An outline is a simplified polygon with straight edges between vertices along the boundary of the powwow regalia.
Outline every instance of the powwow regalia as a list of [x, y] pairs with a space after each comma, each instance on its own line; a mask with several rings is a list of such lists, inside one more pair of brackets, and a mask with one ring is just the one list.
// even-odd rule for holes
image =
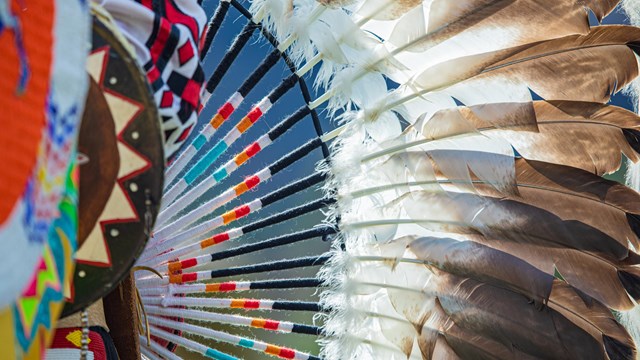
[[[0, 106], [3, 110], [2, 130], [0, 137], [4, 164], [0, 173], [0, 244], [2, 280], [0, 286], [0, 358], [40, 358], [51, 338], [64, 303], [64, 289], [68, 288], [73, 264], [73, 254], [77, 248], [76, 236], [77, 218], [77, 174], [75, 162], [75, 144], [87, 86], [86, 78], [78, 69], [84, 66], [87, 54], [84, 45], [88, 39], [89, 19], [87, 5], [81, 1], [29, 1], [29, 7], [23, 7], [17, 2], [0, 2], [1, 89]], [[65, 18], [75, 18], [73, 22], [65, 23]]]
[[[623, 14], [640, 23], [640, 4], [633, 0], [373, 0], [128, 0], [78, 1], [0, 0], [1, 103], [6, 110], [0, 142], [8, 164], [0, 170], [0, 267], [7, 280], [0, 282], [0, 358], [68, 359], [242, 359], [635, 359], [640, 338], [640, 193], [640, 126], [640, 116], [609, 101], [622, 91], [637, 104], [640, 28], [614, 23]], [[606, 178], [626, 165], [629, 187]]]

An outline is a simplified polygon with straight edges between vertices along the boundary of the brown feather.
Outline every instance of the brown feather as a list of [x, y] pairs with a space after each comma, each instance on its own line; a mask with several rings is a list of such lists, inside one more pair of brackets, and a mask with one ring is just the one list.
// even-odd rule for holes
[[539, 304], [545, 303], [549, 298], [554, 278], [530, 265], [525, 261], [508, 254], [472, 241], [459, 241], [451, 239], [428, 237], [418, 237], [409, 242], [408, 247], [417, 258], [426, 262], [431, 266], [451, 274], [462, 277], [467, 277], [481, 282], [503, 287], [524, 294]]
[[[462, 358], [510, 359], [536, 358], [542, 356], [537, 352], [541, 343], [550, 341], [544, 336], [557, 337], [556, 341], [567, 344], [576, 339], [575, 331], [581, 339], [565, 349], [569, 354], [577, 353], [572, 347], [585, 343], [585, 334], [590, 336], [588, 341], [598, 343], [599, 352], [594, 358], [602, 358], [602, 350], [606, 350], [611, 359], [627, 359], [634, 354], [635, 349], [626, 332], [615, 320], [609, 310], [587, 295], [573, 289], [564, 283], [540, 272], [517, 258], [507, 259], [509, 255], [473, 242], [447, 239], [405, 237], [393, 242], [408, 243], [412, 253], [428, 267], [433, 276], [427, 283], [417, 286], [407, 286], [404, 292], [396, 289], [394, 295], [389, 298], [397, 309], [396, 303], [416, 304], [406, 297], [414, 293], [422, 294], [429, 299], [429, 305], [417, 333], [419, 346], [425, 359], [431, 359], [438, 342], [444, 336], [448, 346]], [[473, 287], [487, 286], [491, 288], [489, 292], [497, 294], [496, 299], [486, 304], [454, 296], [461, 286], [470, 282], [477, 282]], [[477, 317], [471, 320], [460, 317], [447, 306], [447, 315], [439, 311], [439, 301], [455, 302], [459, 312], [467, 312]], [[559, 329], [558, 334], [540, 335], [542, 327], [549, 323], [548, 316]], [[522, 336], [531, 325], [540, 338], [527, 346], [528, 340]], [[502, 303], [505, 298], [520, 299], [521, 306], [515, 307]], [[401, 262], [399, 266], [418, 267], [413, 259], [409, 264]], [[411, 320], [414, 313], [399, 312]], [[531, 297], [544, 298], [544, 301], [531, 301]], [[384, 244], [380, 249], [382, 254], [387, 254]], [[513, 325], [512, 318], [524, 322]], [[457, 279], [453, 285], [446, 282], [453, 278]], [[559, 353], [553, 358], [567, 358]], [[527, 284], [527, 279], [532, 279], [534, 284]], [[410, 274], [405, 267], [401, 273]], [[516, 328], [521, 325], [525, 326], [525, 330]], [[509, 317], [501, 319], [505, 312]], [[540, 286], [534, 285], [540, 279]], [[397, 253], [395, 248], [389, 253]], [[532, 291], [540, 293], [532, 296]], [[526, 317], [519, 312], [524, 310]], [[499, 309], [497, 314], [493, 309]]]
[[[564, 221], [577, 221], [593, 227], [617, 241], [622, 246], [628, 249], [629, 243], [636, 249], [640, 248], [640, 194], [616, 182], [607, 180], [582, 170], [565, 166], [523, 159], [515, 160], [515, 175], [513, 181], [517, 191], [506, 192], [476, 175], [469, 178], [454, 178], [440, 171], [438, 163], [423, 161], [432, 156], [430, 152], [407, 152], [393, 156], [380, 167], [383, 172], [392, 169], [394, 174], [403, 175], [391, 180], [399, 185], [399, 194], [408, 191], [408, 186], [400, 186], [410, 178], [416, 181], [432, 182], [438, 179], [439, 185], [455, 184], [458, 188], [468, 190], [467, 183], [473, 184], [471, 191], [498, 198], [508, 196], [512, 199], [550, 212]], [[472, 158], [472, 153], [467, 151], [447, 150], [439, 152], [456, 153], [469, 153], [466, 157], [451, 155], [449, 159]], [[475, 167], [482, 166], [484, 157], [476, 156]]]
[[561, 359], [602, 359], [605, 354], [599, 342], [582, 329], [551, 308], [539, 309], [526, 297], [508, 290], [471, 280], [439, 272], [436, 277], [439, 290], [438, 299], [444, 311], [456, 325], [469, 331], [478, 334], [535, 357]]
[[[457, 276], [468, 278], [523, 294], [540, 304], [544, 303], [559, 312], [589, 333], [605, 346], [608, 338], [614, 340], [613, 344], [623, 344], [622, 349], [627, 349], [626, 354], [635, 353], [633, 342], [622, 326], [616, 322], [611, 312], [604, 306], [586, 294], [581, 294], [562, 281], [554, 280], [553, 276], [544, 273], [519, 258], [471, 241], [460, 241], [425, 237], [421, 237], [410, 242], [408, 247], [417, 258], [438, 269]], [[617, 350], [612, 346], [611, 352], [625, 351]], [[589, 276], [586, 272], [582, 276]]]
[[600, 175], [613, 172], [619, 169], [623, 154], [636, 163], [639, 159], [637, 152], [640, 148], [637, 136], [640, 125], [640, 117], [633, 113], [618, 107], [595, 103], [575, 102], [555, 102], [551, 103], [540, 101], [534, 103], [539, 133], [519, 132], [504, 128], [497, 131], [489, 131], [488, 135], [503, 138], [510, 142], [524, 158], [577, 167]]
[[515, 81], [521, 81], [529, 86], [532, 90], [545, 99], [607, 102], [612, 94], [626, 85], [638, 75], [637, 61], [634, 52], [628, 45], [633, 46], [640, 41], [640, 29], [626, 26], [599, 26], [594, 28], [586, 35], [576, 35], [544, 42], [527, 48], [484, 70], [483, 76], [499, 76]]
[[[592, 227], [577, 221], [565, 221], [545, 210], [515, 200], [494, 198], [460, 193], [431, 193], [415, 191], [399, 198], [396, 202], [401, 203], [409, 215], [420, 225], [430, 230], [457, 233], [520, 258], [548, 274], [554, 274], [556, 267], [569, 283], [613, 308], [620, 309], [628, 309], [631, 304], [626, 292], [637, 298], [640, 278], [636, 277], [633, 265], [640, 263], [638, 255], [630, 251], [614, 239]], [[423, 204], [429, 204], [430, 211], [425, 210]]]
[[[626, 85], [638, 75], [638, 69], [636, 57], [632, 48], [640, 39], [640, 29], [626, 26], [599, 26], [594, 28], [586, 35], [575, 35], [518, 47], [453, 59], [431, 67], [416, 76], [412, 84], [424, 92], [446, 89], [460, 82], [465, 89], [487, 89], [488, 83], [499, 88], [501, 84], [523, 84], [545, 99], [583, 101], [606, 103], [611, 95]], [[457, 87], [446, 90], [454, 96], [459, 96]]]
[[[410, 51], [423, 51], [462, 33], [471, 31], [478, 32], [489, 31], [496, 28], [513, 29], [509, 36], [514, 36], [510, 46], [517, 46], [543, 40], [560, 37], [572, 34], [586, 34], [589, 29], [587, 14], [574, 0], [466, 0], [462, 1], [436, 0], [431, 5], [429, 15], [427, 34]], [[392, 37], [391, 42], [397, 45], [405, 43], [408, 39], [396, 38]]]
[[[531, 360], [536, 358], [524, 353], [512, 346], [503, 344], [474, 332], [458, 326], [454, 322], [449, 319], [445, 324], [443, 328], [444, 338], [451, 349], [455, 353], [462, 359], [485, 359], [490, 360], [505, 359], [514, 359]], [[437, 299], [439, 311], [446, 315]], [[426, 357], [426, 359], [438, 359], [435, 354], [431, 357]]]
[[[640, 194], [618, 183], [604, 179], [585, 171], [569, 167], [541, 162], [518, 159], [515, 163], [515, 175], [514, 182], [518, 191], [503, 192], [502, 189], [475, 176], [471, 178], [473, 189], [483, 195], [501, 198], [507, 196], [511, 199], [543, 210], [566, 222], [577, 221], [597, 229], [607, 236], [617, 241], [621, 247], [628, 248], [631, 243], [636, 249], [640, 248]], [[440, 185], [454, 184], [460, 188], [459, 184], [465, 184], [470, 180], [465, 178], [453, 178], [440, 171], [437, 163], [433, 165], [429, 162], [420, 160], [431, 156], [430, 153], [408, 152], [390, 158], [387, 163], [395, 162], [395, 173], [407, 175], [394, 180], [399, 184], [407, 180], [409, 175], [413, 180], [431, 182], [437, 178]], [[472, 158], [471, 152], [449, 150], [440, 152], [457, 153], [470, 153], [466, 158]], [[401, 185], [398, 189], [403, 193], [409, 189]], [[461, 158], [456, 156], [448, 156], [452, 159]], [[482, 161], [483, 157], [477, 156], [478, 161]], [[404, 165], [404, 172], [400, 165]], [[467, 189], [466, 185], [461, 189]]]
[[480, 236], [472, 236], [468, 238], [523, 259], [540, 270], [552, 275], [560, 274], [569, 284], [610, 307], [617, 310], [630, 310], [634, 305], [627, 294], [637, 288], [640, 282], [637, 281], [625, 287], [621, 280], [621, 274], [626, 268], [619, 262], [608, 261], [577, 249], [547, 247], [521, 243], [517, 243], [507, 240], [488, 239]]
[[[621, 246], [628, 247], [629, 242], [637, 249], [640, 244], [639, 239], [640, 235], [636, 219], [639, 215], [640, 194], [615, 182], [604, 179], [585, 171], [564, 166], [519, 159], [516, 163], [516, 175], [519, 193], [517, 200], [550, 212], [565, 221], [578, 221], [596, 228], [619, 242]], [[487, 185], [476, 183], [475, 187], [482, 195], [500, 196], [493, 188]]]
[[598, 302], [594, 301], [585, 301], [585, 295], [580, 294], [570, 286], [559, 280], [555, 280], [550, 299], [549, 306], [560, 313], [575, 324], [579, 326], [589, 333], [596, 339], [600, 339], [610, 359], [626, 359], [630, 360], [635, 359], [636, 352], [636, 348], [632, 339], [623, 326], [618, 323], [612, 313], [604, 306]]
[[[521, 201], [533, 206], [550, 211], [565, 221], [578, 221], [594, 227], [618, 241], [622, 247], [630, 243], [638, 248], [638, 226], [637, 221], [640, 202], [640, 194], [618, 183], [606, 180], [584, 171], [557, 165], [531, 161], [517, 160], [516, 170]], [[522, 256], [528, 256], [531, 263], [553, 275], [556, 268], [570, 283], [615, 308], [629, 308], [633, 305], [624, 293], [628, 291], [635, 299], [640, 283], [634, 275], [637, 271], [632, 267], [625, 267], [626, 262], [589, 261], [590, 257], [576, 251], [535, 247], [530, 248], [517, 245], [502, 244], [502, 250]], [[497, 195], [491, 186], [476, 184], [477, 189], [482, 193]], [[637, 255], [630, 252], [629, 263], [637, 263]], [[490, 246], [499, 246], [497, 242]]]
[[[562, 248], [566, 247], [591, 252], [602, 258], [623, 261], [630, 255], [629, 249], [597, 229], [580, 222], [570, 220], [566, 221], [550, 212], [513, 199], [502, 199], [465, 193], [414, 191], [400, 197], [397, 201], [406, 211], [408, 215], [417, 221], [426, 220], [436, 222], [425, 224], [426, 228], [465, 234], [481, 234], [490, 238], [504, 238], [515, 242], [530, 243]], [[434, 210], [447, 209], [446, 213], [433, 214]]]
[[427, 139], [438, 139], [478, 131], [510, 142], [519, 153], [525, 158], [577, 167], [600, 175], [618, 170], [620, 166], [623, 154], [636, 163], [639, 159], [640, 143], [640, 117], [630, 111], [614, 106], [588, 102], [558, 101], [549, 102], [538, 101], [531, 103], [497, 103], [441, 110], [428, 119], [420, 117], [407, 131], [414, 129]]
[[[421, 72], [415, 73], [409, 78], [401, 71], [390, 69], [390, 76], [399, 82], [411, 81], [413, 87], [425, 92], [443, 89], [475, 76], [496, 63], [509, 57], [536, 43], [572, 35], [583, 35], [589, 32], [588, 17], [583, 5], [573, 0], [465, 0], [461, 1], [435, 0], [429, 10], [429, 19], [424, 19], [423, 8], [415, 8], [398, 21], [390, 36], [386, 37], [386, 43], [392, 44], [388, 50], [401, 51], [397, 58], [399, 68], [409, 67]], [[468, 57], [455, 51], [464, 43], [473, 43], [473, 51], [468, 51]], [[425, 64], [424, 59], [448, 59], [445, 61]], [[372, 26], [371, 30], [375, 33], [376, 29]]]
[[436, 297], [429, 322], [418, 335], [418, 344], [423, 356], [424, 360], [437, 359], [485, 359], [489, 360], [504, 359], [521, 359], [526, 360], [534, 358], [519, 351], [511, 346], [506, 346], [494, 340], [486, 338], [480, 334], [467, 330], [456, 325], [445, 312], [439, 301]]
[[462, 106], [440, 110], [428, 118], [424, 115], [419, 118], [409, 127], [405, 130], [405, 134], [415, 130], [427, 139], [434, 140], [465, 134], [475, 131], [487, 131], [497, 129], [506, 129], [516, 131], [538, 131], [536, 113], [532, 102], [524, 102], [522, 103], [491, 103], [466, 107]]
[[640, 214], [640, 207], [639, 194], [635, 191], [617, 182], [604, 179], [589, 172], [560, 165], [553, 164], [537, 161], [521, 159], [516, 161], [516, 172], [518, 180], [524, 183], [534, 183], [538, 186], [561, 192], [571, 192], [581, 196], [609, 204], [614, 207], [619, 208], [628, 213]]

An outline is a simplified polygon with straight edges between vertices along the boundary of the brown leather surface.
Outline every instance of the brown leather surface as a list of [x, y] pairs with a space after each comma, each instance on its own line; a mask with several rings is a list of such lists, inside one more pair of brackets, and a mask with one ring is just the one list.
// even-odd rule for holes
[[83, 244], [102, 212], [116, 183], [120, 161], [118, 152], [114, 121], [105, 98], [97, 83], [90, 78], [89, 92], [81, 125], [79, 137], [78, 151], [87, 158], [84, 163], [79, 166], [80, 172], [79, 201], [79, 230], [78, 234], [79, 248]]
[[106, 320], [110, 330], [110, 334], [118, 351], [119, 356], [121, 360], [140, 359], [140, 346], [138, 330], [138, 318], [136, 313], [134, 281], [132, 276], [128, 275], [120, 284], [116, 289], [106, 296], [103, 300]]

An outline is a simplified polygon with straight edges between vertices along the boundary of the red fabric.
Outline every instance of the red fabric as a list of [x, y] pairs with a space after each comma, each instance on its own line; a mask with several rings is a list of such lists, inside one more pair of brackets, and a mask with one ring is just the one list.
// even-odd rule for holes
[[249, 309], [258, 309], [260, 306], [260, 302], [255, 300], [248, 300], [244, 302], [244, 308]]
[[249, 146], [246, 150], [246, 155], [249, 157], [251, 157], [258, 153], [261, 149], [260, 144], [256, 142]]
[[172, 24], [168, 20], [163, 18], [159, 18], [159, 23], [160, 25], [158, 31], [153, 35], [155, 35], [153, 44], [149, 48], [150, 53], [153, 62], [156, 64], [162, 53], [165, 50], [165, 46], [168, 40], [171, 35], [172, 29]]
[[235, 109], [231, 103], [225, 103], [218, 111], [218, 112], [225, 120], [228, 119], [228, 118]]
[[245, 180], [245, 183], [249, 189], [251, 189], [258, 185], [260, 183], [260, 179], [259, 177], [254, 175], [250, 177]]
[[262, 110], [258, 107], [256, 107], [250, 112], [249, 113], [247, 116], [253, 124], [254, 123], [263, 115], [263, 114]]
[[222, 242], [229, 240], [230, 238], [229, 234], [225, 232], [225, 233], [215, 235], [212, 238], [216, 244]]
[[181, 265], [183, 269], [189, 268], [197, 265], [197, 260], [194, 258], [190, 258], [192, 259], [189, 259], [181, 261]]
[[245, 205], [235, 209], [236, 218], [240, 218], [250, 213], [250, 209], [249, 206]]
[[170, 91], [164, 91], [161, 99], [160, 106], [161, 108], [165, 108], [170, 107], [173, 103], [174, 99], [173, 97], [173, 93]]
[[186, 42], [178, 49], [178, 53], [180, 64], [183, 65], [188, 61], [192, 59], [195, 54], [193, 47], [190, 42]]
[[236, 284], [234, 283], [221, 283], [219, 287], [219, 291], [234, 291], [236, 288]]
[[293, 350], [284, 348], [280, 350], [279, 356], [289, 359], [294, 359], [295, 357], [295, 353]]
[[197, 280], [197, 273], [187, 273], [182, 275], [182, 282], [192, 282]]
[[199, 103], [202, 84], [194, 80], [188, 80], [183, 90], [182, 95], [182, 99], [186, 101], [194, 107], [194, 110]]
[[267, 320], [264, 325], [264, 329], [274, 330], [278, 330], [280, 322], [279, 321]]

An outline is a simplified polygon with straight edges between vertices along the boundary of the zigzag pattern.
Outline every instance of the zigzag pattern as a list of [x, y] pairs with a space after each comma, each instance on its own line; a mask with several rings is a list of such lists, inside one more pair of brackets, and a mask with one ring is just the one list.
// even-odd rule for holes
[[[39, 326], [50, 329], [53, 321], [62, 309], [63, 293], [63, 282], [68, 280], [68, 267], [72, 260], [72, 255], [77, 248], [76, 232], [77, 228], [77, 206], [78, 202], [77, 189], [72, 169], [68, 175], [65, 195], [60, 205], [60, 217], [55, 220], [48, 242], [43, 251], [43, 259], [34, 277], [20, 299], [18, 299], [12, 308], [15, 330], [15, 336], [23, 351], [27, 351], [29, 346], [37, 335]], [[52, 309], [53, 304], [61, 305], [56, 308]]]

